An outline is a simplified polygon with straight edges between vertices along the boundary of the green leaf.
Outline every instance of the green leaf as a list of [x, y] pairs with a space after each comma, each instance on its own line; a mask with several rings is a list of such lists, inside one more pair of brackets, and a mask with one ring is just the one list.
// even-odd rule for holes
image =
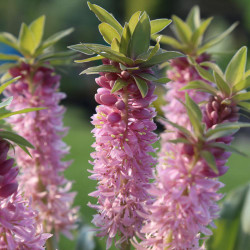
[[34, 44], [34, 49], [33, 53], [34, 52], [36, 48], [37, 49], [41, 42], [43, 36], [45, 20], [45, 16], [44, 15], [40, 17], [32, 22], [29, 26], [29, 28], [32, 34], [33, 34]]
[[137, 75], [141, 78], [142, 78], [148, 81], [152, 81], [158, 83], [166, 83], [172, 80], [169, 79], [167, 78], [161, 78], [159, 79], [153, 75], [148, 73], [138, 73]]
[[250, 92], [245, 92], [247, 93], [240, 93], [234, 96], [233, 97], [232, 99], [237, 102], [242, 101], [250, 100]]
[[114, 38], [111, 44], [111, 49], [117, 52], [121, 51], [120, 50], [120, 45], [119, 41], [115, 38]]
[[214, 73], [214, 77], [217, 87], [219, 88], [221, 92], [226, 94], [226, 96], [230, 96], [231, 92], [231, 90], [227, 83], [220, 75], [215, 72]]
[[11, 68], [17, 65], [15, 64], [17, 63], [5, 63], [1, 65], [0, 66], [0, 74], [4, 74], [5, 73]]
[[225, 74], [227, 82], [232, 86], [243, 80], [245, 72], [246, 63], [247, 55], [247, 47], [245, 46], [240, 49], [237, 52], [233, 57], [229, 63], [226, 69]]
[[212, 74], [208, 72], [208, 71], [201, 67], [197, 64], [196, 63], [195, 67], [201, 77], [206, 80], [210, 82], [215, 82], [215, 80]]
[[113, 93], [119, 90], [128, 85], [128, 82], [123, 80], [120, 78], [118, 78], [115, 82], [115, 83], [111, 91], [111, 93]]
[[168, 123], [174, 127], [182, 133], [185, 137], [189, 139], [194, 138], [191, 132], [184, 127], [179, 125], [179, 124], [171, 122], [171, 121], [165, 118], [161, 117], [160, 116], [161, 121], [162, 119], [163, 121]]
[[19, 49], [17, 45], [18, 43], [17, 39], [11, 34], [7, 32], [0, 32], [0, 42], [1, 42], [12, 47], [13, 48], [14, 48], [18, 50]]
[[32, 158], [32, 156], [29, 151], [25, 146], [18, 144], [19, 147]]
[[115, 19], [113, 15], [106, 11], [106, 10], [95, 4], [91, 4], [90, 2], [87, 2], [88, 5], [90, 10], [93, 11], [96, 16], [101, 22], [105, 22], [107, 23], [117, 30], [117, 31], [121, 36], [123, 29], [119, 22]]
[[129, 22], [128, 26], [129, 25], [130, 32], [132, 35], [138, 22], [141, 14], [141, 11], [138, 11], [134, 13], [131, 17], [129, 21]]
[[248, 111], [250, 111], [250, 103], [248, 102], [240, 102], [237, 104], [241, 107], [242, 107]]
[[130, 43], [129, 44], [128, 49], [128, 53], [132, 59], [133, 57], [134, 59], [138, 57], [138, 55], [142, 54], [148, 51], [150, 43], [150, 34], [151, 30], [149, 17], [148, 16], [146, 12], [144, 12], [141, 16], [136, 26], [134, 31], [131, 35]]
[[173, 51], [169, 51], [165, 52], [162, 52], [164, 53], [154, 55], [152, 58], [144, 63], [143, 63], [139, 66], [143, 68], [147, 67], [150, 67], [155, 65], [160, 64], [168, 60], [173, 59], [179, 57], [183, 57], [185, 56], [181, 53]]
[[13, 97], [12, 95], [11, 97], [7, 98], [7, 99], [0, 103], [0, 108], [6, 107], [6, 106], [10, 105], [11, 101], [12, 103]]
[[200, 63], [200, 66], [203, 66], [208, 67], [214, 71], [219, 75], [222, 77], [224, 76], [224, 75], [222, 71], [217, 64], [207, 61], [205, 62]]
[[233, 93], [236, 93], [240, 91], [249, 87], [250, 87], [250, 77], [245, 78], [247, 79], [242, 80], [234, 85], [233, 88]]
[[115, 38], [119, 41], [120, 40], [120, 36], [116, 29], [112, 27], [112, 26], [107, 23], [103, 22], [104, 23], [99, 24], [99, 30], [105, 41], [109, 44], [111, 44], [114, 38]]
[[179, 138], [177, 139], [169, 140], [167, 141], [175, 144], [180, 143], [188, 144], [191, 144], [187, 139], [183, 138]]
[[208, 144], [210, 147], [214, 148], [216, 147], [224, 149], [227, 151], [234, 153], [236, 153], [245, 157], [248, 157], [248, 155], [240, 151], [236, 148], [230, 145], [228, 145], [224, 143], [221, 143], [216, 142]]
[[202, 136], [203, 132], [203, 127], [201, 123], [202, 123], [202, 113], [198, 105], [191, 99], [187, 93], [185, 93], [186, 104], [183, 103], [185, 106], [186, 107], [189, 118], [192, 125], [195, 133], [199, 138]]
[[133, 76], [133, 77], [135, 80], [137, 86], [143, 98], [147, 95], [148, 89], [148, 85], [146, 81], [139, 77]]
[[78, 44], [74, 45], [68, 46], [68, 48], [73, 50], [76, 51], [77, 51], [84, 54], [88, 55], [92, 55], [96, 54], [96, 52], [90, 49], [89, 49], [85, 46], [83, 45], [85, 44]]
[[161, 37], [159, 37], [156, 39], [156, 43], [152, 50], [150, 52], [148, 58], [147, 56], [147, 61], [151, 59], [154, 55], [156, 55], [160, 48], [160, 42], [159, 44]]
[[59, 59], [63, 58], [63, 59], [72, 57], [76, 55], [76, 53], [72, 51], [64, 51], [60, 52], [56, 52], [58, 53], [53, 52], [45, 53], [38, 57], [39, 61], [51, 60], [55, 59]]
[[[163, 35], [161, 35], [161, 42], [162, 44], [166, 44], [172, 46], [174, 48], [178, 49], [182, 51], [183, 47], [181, 43], [174, 38], [173, 38], [169, 36]], [[156, 35], [152, 35], [151, 38], [155, 40], [157, 39], [158, 35], [154, 34]]]
[[198, 6], [194, 6], [189, 13], [187, 19], [186, 18], [186, 23], [188, 24], [192, 31], [196, 30], [200, 25], [200, 10]]
[[128, 47], [130, 42], [131, 36], [130, 27], [129, 29], [129, 24], [127, 23], [126, 22], [122, 33], [120, 45], [120, 50], [119, 50], [121, 54], [127, 55]]
[[33, 53], [35, 50], [35, 46], [36, 46], [34, 37], [32, 33], [28, 27], [25, 23], [22, 23], [20, 31], [18, 40], [19, 46], [20, 49], [23, 54], [33, 54]]
[[71, 28], [58, 32], [55, 34], [51, 36], [43, 42], [39, 49], [41, 51], [53, 45], [60, 40], [66, 36], [67, 36], [73, 32], [75, 30], [72, 28]]
[[42, 108], [28, 108], [13, 112], [8, 112], [0, 113], [0, 120], [6, 118], [7, 118], [14, 115], [18, 114], [22, 114], [30, 112], [42, 110], [47, 108], [40, 107]]
[[199, 80], [195, 81], [192, 81], [187, 84], [187, 85], [180, 89], [181, 90], [194, 89], [200, 91], [198, 90], [205, 92], [207, 92], [213, 95], [216, 95], [217, 94], [217, 90], [211, 86], [207, 83], [203, 81]]
[[101, 72], [111, 72], [118, 73], [121, 71], [118, 68], [112, 65], [99, 65], [101, 66], [96, 66], [88, 68], [81, 72], [80, 75], [85, 74], [89, 75], [90, 74], [99, 74]]
[[12, 83], [16, 81], [21, 78], [21, 76], [17, 76], [19, 77], [16, 77], [12, 79], [6, 81], [1, 84], [0, 89], [0, 94]]
[[0, 53], [0, 60], [15, 60], [16, 61], [20, 59], [20, 56], [16, 55], [12, 54], [14, 55], [10, 54], [4, 54]]
[[192, 32], [189, 26], [182, 20], [178, 17], [174, 15], [172, 17], [174, 25], [174, 29], [177, 36], [183, 43], [189, 44], [191, 38]]
[[202, 150], [201, 153], [202, 158], [206, 161], [210, 168], [217, 174], [219, 173], [217, 168], [215, 159], [212, 153], [206, 150]]
[[34, 148], [34, 146], [25, 139], [17, 134], [14, 133], [9, 131], [0, 131], [0, 138], [6, 139], [11, 141], [19, 145], [21, 145], [27, 147]]
[[201, 54], [207, 51], [207, 49], [208, 49], [217, 44], [220, 42], [233, 31], [238, 24], [238, 22], [232, 25], [225, 31], [221, 34], [216, 36], [216, 37], [212, 39], [206, 43], [200, 48], [197, 50], [198, 54]]
[[151, 26], [151, 35], [154, 34], [155, 34], [161, 31], [167, 27], [172, 21], [171, 19], [155, 19], [157, 20], [153, 20], [150, 22]]
[[[104, 57], [114, 61], [119, 62], [124, 64], [133, 65], [134, 61], [129, 58], [118, 52], [112, 50], [110, 47], [102, 45], [94, 44], [81, 44], [82, 48], [86, 47], [88, 49]], [[78, 46], [78, 50], [80, 47], [81, 46]], [[74, 45], [70, 47], [72, 48]]]
[[198, 47], [202, 40], [203, 36], [204, 33], [211, 22], [213, 18], [213, 17], [206, 19], [194, 32], [192, 35], [191, 40], [193, 47]]

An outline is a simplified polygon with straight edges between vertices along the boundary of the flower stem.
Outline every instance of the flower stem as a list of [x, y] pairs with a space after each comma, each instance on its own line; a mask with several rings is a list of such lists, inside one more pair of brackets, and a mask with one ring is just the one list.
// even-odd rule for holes
[[131, 248], [131, 243], [128, 241], [124, 241], [121, 245], [121, 250], [130, 250]]
[[53, 236], [49, 238], [46, 242], [46, 250], [54, 250], [58, 249], [57, 242], [55, 237], [53, 234]]

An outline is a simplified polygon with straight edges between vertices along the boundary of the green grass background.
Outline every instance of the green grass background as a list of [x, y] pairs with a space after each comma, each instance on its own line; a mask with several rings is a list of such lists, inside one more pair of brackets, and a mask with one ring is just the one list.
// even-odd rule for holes
[[[82, 222], [84, 222], [91, 225], [92, 216], [95, 211], [87, 206], [88, 201], [95, 203], [97, 201], [87, 195], [95, 189], [96, 182], [87, 178], [91, 174], [86, 170], [92, 168], [92, 165], [88, 162], [90, 159], [90, 153], [94, 150], [91, 146], [94, 140], [91, 133], [92, 126], [90, 123], [90, 117], [87, 115], [85, 110], [80, 108], [71, 106], [67, 110], [64, 121], [66, 126], [70, 127], [69, 132], [65, 139], [66, 143], [71, 146], [70, 155], [67, 156], [67, 159], [73, 159], [74, 161], [72, 165], [66, 170], [65, 175], [68, 179], [74, 181], [73, 190], [77, 192], [77, 195], [75, 199], [75, 205], [80, 207], [80, 214]], [[229, 160], [228, 164], [230, 167], [229, 171], [220, 179], [226, 186], [222, 189], [222, 193], [226, 193], [232, 189], [249, 181], [250, 179], [250, 168], [249, 163], [250, 159], [237, 155], [232, 155]], [[73, 250], [76, 246], [76, 240], [71, 241], [62, 236], [61, 237], [59, 246], [59, 250]], [[245, 139], [236, 138], [235, 146], [248, 153], [248, 141]], [[98, 250], [105, 249], [105, 239], [100, 240], [100, 246]], [[77, 237], [77, 232], [75, 236]]]

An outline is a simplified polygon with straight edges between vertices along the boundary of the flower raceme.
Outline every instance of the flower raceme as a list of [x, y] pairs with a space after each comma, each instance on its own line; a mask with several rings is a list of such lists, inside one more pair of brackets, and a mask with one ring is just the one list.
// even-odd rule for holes
[[153, 82], [168, 82], [167, 78], [159, 79], [153, 74], [151, 67], [175, 57], [184, 56], [180, 53], [171, 51], [161, 50], [158, 39], [155, 46], [150, 47], [150, 35], [155, 34], [166, 27], [171, 21], [167, 19], [150, 20], [146, 12], [137, 11], [123, 28], [112, 15], [97, 5], [88, 3], [90, 8], [94, 12], [101, 22], [99, 29], [104, 39], [112, 47], [95, 44], [79, 44], [68, 47], [88, 55], [99, 55], [86, 59], [76, 61], [80, 63], [103, 59], [103, 65], [92, 67], [85, 70], [81, 74], [91, 74], [100, 73], [100, 77], [96, 79], [96, 83], [100, 86], [94, 99], [100, 104], [96, 109], [97, 113], [92, 117], [95, 127], [93, 131], [96, 141], [93, 145], [96, 151], [92, 155], [94, 168], [89, 172], [93, 173], [90, 178], [98, 181], [97, 191], [93, 191], [90, 195], [98, 198], [98, 205], [89, 204], [97, 210], [98, 214], [94, 216], [93, 222], [98, 228], [99, 236], [107, 236], [107, 248], [111, 247], [113, 239], [115, 239], [117, 248], [126, 249], [130, 247], [130, 239], [140, 231], [143, 219], [139, 214], [145, 212], [143, 208], [144, 204], [151, 201], [147, 191], [152, 173], [152, 167], [157, 161], [148, 153], [154, 151], [152, 144], [157, 140], [157, 136], [152, 132], [156, 127], [152, 119], [155, 115], [154, 108], [149, 106], [155, 98], [153, 94], [155, 86]]
[[[250, 96], [248, 92], [240, 92], [249, 86], [248, 72], [245, 74], [246, 48], [244, 47], [237, 52], [228, 65], [225, 74], [217, 67], [212, 64], [208, 64], [217, 70], [212, 74], [204, 70], [194, 61], [193, 62], [197, 70], [205, 80], [216, 83], [217, 88], [213, 87], [202, 81], [194, 81], [189, 83], [184, 89], [193, 89], [208, 92], [211, 96], [202, 112], [196, 103], [187, 95], [184, 105], [190, 118], [191, 130], [167, 120], [168, 123], [178, 131], [177, 136], [170, 141], [172, 146], [170, 146], [165, 158], [157, 168], [156, 182], [152, 185], [149, 193], [156, 197], [153, 204], [148, 205], [150, 215], [144, 215], [148, 221], [143, 228], [141, 232], [146, 234], [146, 238], [140, 244], [141, 248], [156, 249], [163, 249], [164, 247], [172, 249], [200, 249], [200, 241], [206, 239], [212, 232], [206, 227], [213, 226], [213, 220], [218, 217], [219, 206], [215, 203], [221, 199], [222, 195], [216, 192], [224, 185], [215, 178], [224, 174], [228, 170], [225, 165], [230, 153], [225, 151], [232, 151], [236, 152], [238, 151], [230, 146], [234, 133], [241, 127], [250, 126], [247, 124], [236, 122], [238, 119], [238, 106], [242, 106], [246, 107], [245, 100], [249, 100]], [[201, 239], [201, 233], [207, 236]]]
[[[45, 109], [30, 113], [24, 116], [22, 114], [7, 119], [14, 129], [33, 144], [35, 148], [31, 150], [32, 158], [28, 157], [21, 149], [16, 148], [16, 161], [21, 170], [20, 180], [22, 190], [27, 198], [32, 198], [32, 207], [39, 211], [38, 221], [43, 224], [45, 232], [55, 233], [58, 239], [59, 233], [63, 233], [67, 237], [72, 238], [71, 232], [75, 227], [77, 208], [71, 208], [75, 194], [70, 191], [72, 183], [64, 178], [63, 173], [70, 163], [62, 161], [63, 157], [69, 152], [69, 149], [62, 139], [67, 133], [67, 128], [64, 127], [62, 121], [65, 110], [59, 103], [66, 95], [58, 91], [60, 83], [60, 76], [56, 74], [53, 65], [55, 58], [57, 64], [61, 62], [63, 64], [72, 58], [72, 52], [63, 52], [57, 53], [51, 52], [51, 46], [63, 37], [71, 33], [72, 29], [65, 30], [58, 33], [43, 41], [42, 40], [45, 18], [46, 17], [42, 16], [27, 26], [23, 22], [18, 39], [7, 33], [0, 33], [8, 45], [19, 51], [20, 55], [6, 55], [6, 58], [16, 59], [15, 63], [10, 65], [7, 75], [15, 76], [20, 76], [19, 80], [7, 88], [4, 93], [6, 97], [14, 96], [14, 99], [8, 109], [14, 111], [23, 108], [45, 107]], [[50, 238], [47, 242], [47, 248], [50, 249], [52, 243]], [[8, 37], [12, 37], [11, 41]]]

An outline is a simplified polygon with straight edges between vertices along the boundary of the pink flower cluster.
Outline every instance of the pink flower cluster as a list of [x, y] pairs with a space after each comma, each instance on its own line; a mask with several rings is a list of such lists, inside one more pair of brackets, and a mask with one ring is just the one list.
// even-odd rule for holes
[[[156, 163], [155, 159], [148, 153], [154, 151], [152, 145], [157, 139], [156, 134], [152, 132], [156, 127], [152, 119], [155, 115], [155, 109], [149, 106], [155, 98], [153, 94], [155, 86], [148, 81], [148, 92], [145, 98], [142, 97], [138, 88], [133, 79], [127, 71], [122, 71], [121, 74], [111, 73], [101, 73], [100, 77], [95, 80], [100, 87], [95, 96], [96, 101], [101, 105], [96, 108], [97, 113], [93, 117], [92, 124], [96, 126], [92, 131], [97, 140], [93, 145], [96, 151], [92, 154], [94, 169], [90, 178], [98, 181], [97, 191], [90, 194], [90, 195], [98, 198], [98, 205], [89, 204], [99, 212], [94, 217], [93, 222], [99, 229], [99, 236], [108, 236], [107, 243], [107, 249], [111, 246], [112, 242], [116, 235], [120, 236], [119, 240], [116, 239], [116, 246], [123, 244], [141, 230], [143, 218], [139, 214], [139, 212], [144, 212], [143, 206], [148, 199], [147, 189], [150, 187], [149, 180], [152, 176], [152, 166]], [[111, 90], [117, 78], [121, 78], [129, 84], [113, 94]], [[119, 64], [113, 63], [108, 60], [104, 60], [105, 65], [111, 63], [119, 68]]]
[[14, 159], [7, 159], [7, 154], [9, 150], [9, 143], [1, 139], [0, 140], [0, 249], [31, 250], [29, 249], [35, 250], [44, 249], [44, 246], [47, 239], [51, 237], [51, 235], [42, 232], [42, 228], [37, 221], [37, 213], [31, 207], [31, 202], [24, 199], [20, 192], [17, 191], [18, 187], [16, 179], [18, 172], [18, 168], [13, 167]]
[[16, 152], [17, 165], [21, 167], [21, 174], [20, 179], [22, 187], [26, 197], [32, 197], [32, 207], [39, 211], [39, 221], [43, 224], [45, 232], [54, 232], [57, 236], [60, 231], [68, 237], [72, 237], [70, 230], [75, 229], [76, 216], [77, 208], [71, 208], [75, 194], [76, 193], [70, 192], [71, 184], [63, 175], [64, 170], [71, 164], [61, 160], [67, 154], [69, 149], [62, 139], [67, 133], [67, 129], [63, 127], [62, 119], [65, 109], [58, 104], [65, 96], [65, 94], [58, 92], [59, 82], [60, 77], [56, 75], [53, 69], [43, 66], [37, 68], [23, 63], [21, 66], [10, 69], [10, 73], [13, 77], [21, 75], [21, 79], [9, 86], [5, 92], [5, 96], [13, 96], [14, 100], [8, 108], [13, 111], [19, 110], [24, 108], [45, 107], [46, 109], [30, 113], [23, 115], [19, 115], [9, 118], [8, 121], [18, 133], [34, 145], [35, 149], [31, 150], [32, 159], [20, 149], [17, 147]]
[[[208, 226], [214, 226], [213, 220], [218, 217], [219, 206], [215, 203], [222, 198], [222, 194], [216, 192], [224, 185], [215, 178], [222, 175], [228, 170], [225, 165], [230, 154], [223, 149], [219, 148], [209, 148], [208, 145], [203, 145], [204, 149], [209, 150], [215, 157], [218, 170], [218, 175], [209, 167], [207, 163], [191, 145], [180, 143], [174, 144], [167, 141], [171, 139], [177, 139], [182, 137], [181, 133], [171, 126], [167, 125], [166, 128], [176, 132], [165, 132], [163, 139], [162, 149], [160, 153], [160, 162], [156, 169], [157, 173], [156, 180], [150, 189], [149, 194], [155, 197], [154, 203], [147, 206], [150, 215], [146, 214], [145, 217], [147, 221], [141, 231], [145, 236], [137, 249], [151, 249], [158, 250], [166, 248], [171, 249], [203, 249], [204, 245], [200, 246], [200, 240], [206, 239], [206, 237], [201, 238], [200, 234], [207, 235], [211, 235], [212, 233]], [[168, 77], [175, 79], [168, 86], [172, 87], [168, 92], [166, 97], [168, 104], [164, 109], [169, 120], [187, 128], [191, 130], [189, 119], [184, 106], [177, 99], [184, 101], [184, 92], [178, 90], [190, 81], [200, 78], [193, 68], [189, 67], [178, 66], [178, 63], [186, 60], [174, 59], [174, 66], [173, 71], [168, 71]], [[207, 129], [215, 127], [216, 124], [238, 120], [237, 110], [234, 104], [226, 105], [222, 102], [225, 98], [218, 96], [210, 97], [206, 94], [189, 90], [189, 94], [197, 103], [210, 99], [203, 110], [203, 119]], [[232, 136], [220, 138], [214, 141], [228, 144], [232, 141]]]

